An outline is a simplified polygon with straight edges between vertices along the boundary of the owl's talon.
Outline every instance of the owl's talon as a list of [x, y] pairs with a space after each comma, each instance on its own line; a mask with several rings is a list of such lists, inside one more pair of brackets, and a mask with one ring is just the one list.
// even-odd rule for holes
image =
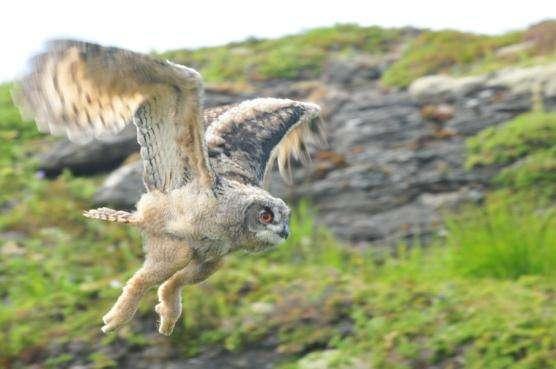
[[112, 319], [107, 322], [105, 320], [105, 324], [101, 329], [102, 333], [107, 333], [115, 330], [120, 328], [128, 322], [132, 318], [128, 319], [124, 319], [120, 318], [121, 319]]
[[161, 317], [161, 319], [159, 329], [159, 333], [168, 336], [170, 336], [172, 333], [176, 323], [176, 320], [172, 321], [168, 319]]
[[172, 332], [178, 319], [181, 314], [181, 305], [179, 305], [174, 309], [169, 309], [167, 305], [162, 302], [155, 306], [155, 311], [160, 317], [159, 333], [165, 335], [169, 336]]
[[128, 310], [120, 309], [113, 307], [108, 313], [104, 315], [102, 319], [105, 325], [100, 329], [105, 333], [115, 330], [121, 327], [131, 320], [134, 314], [135, 310]]

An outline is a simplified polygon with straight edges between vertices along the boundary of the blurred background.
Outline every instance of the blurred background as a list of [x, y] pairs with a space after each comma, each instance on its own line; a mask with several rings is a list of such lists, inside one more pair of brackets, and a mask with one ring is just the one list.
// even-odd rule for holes
[[[70, 369], [145, 368], [410, 369], [492, 368], [547, 369], [556, 366], [556, 5], [546, 0], [509, 4], [482, 1], [361, 2], [349, 1], [328, 5], [289, 1], [264, 4], [252, 1], [187, 3], [183, 2], [13, 2], [3, 7], [0, 37], [3, 51], [0, 67], [0, 368]], [[140, 235], [130, 228], [83, 219], [82, 210], [103, 205], [130, 210], [143, 191], [134, 129], [130, 127], [111, 140], [79, 146], [39, 133], [33, 122], [23, 121], [11, 100], [10, 87], [26, 69], [26, 61], [50, 38], [82, 39], [136, 50], [198, 69], [206, 81], [205, 106], [218, 106], [262, 95], [312, 101], [321, 105], [329, 145], [313, 149], [311, 165], [295, 168], [292, 186], [273, 175], [270, 192], [288, 199], [294, 210], [291, 238], [269, 253], [231, 255], [222, 269], [203, 284], [184, 288], [184, 313], [171, 338], [156, 334], [155, 292], [147, 295], [134, 321], [116, 334], [102, 335], [100, 321], [142, 259]]]

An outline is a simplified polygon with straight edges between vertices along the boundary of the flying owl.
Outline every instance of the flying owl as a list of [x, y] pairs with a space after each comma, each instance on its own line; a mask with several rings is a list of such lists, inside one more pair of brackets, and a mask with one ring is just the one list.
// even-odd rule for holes
[[56, 40], [47, 44], [45, 51], [32, 59], [30, 69], [14, 92], [14, 98], [25, 117], [34, 118], [40, 131], [66, 136], [72, 141], [81, 143], [115, 134], [131, 122], [135, 125], [144, 169], [143, 178], [147, 191], [136, 204], [136, 211], [130, 212], [101, 208], [84, 212], [85, 217], [134, 225], [142, 231], [145, 256], [144, 264], [127, 282], [115, 304], [103, 317], [103, 333], [115, 330], [131, 320], [143, 295], [157, 284], [159, 303], [154, 307], [160, 318], [159, 332], [169, 336], [182, 312], [181, 290], [184, 285], [197, 283], [206, 279], [220, 267], [224, 256], [236, 250], [261, 251], [282, 243], [289, 235], [290, 208], [281, 200], [261, 188], [273, 162], [277, 161], [280, 172], [287, 175], [290, 158], [302, 159], [307, 156], [307, 147], [323, 141], [318, 105], [285, 99], [259, 98], [232, 105], [203, 110], [203, 84], [200, 74], [193, 69], [126, 50], [73, 40]]

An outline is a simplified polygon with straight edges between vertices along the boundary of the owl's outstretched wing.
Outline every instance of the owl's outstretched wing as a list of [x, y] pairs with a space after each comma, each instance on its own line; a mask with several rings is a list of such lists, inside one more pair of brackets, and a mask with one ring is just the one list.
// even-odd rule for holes
[[281, 174], [287, 180], [290, 176], [288, 172], [290, 158], [302, 159], [307, 156], [307, 146], [325, 141], [320, 124], [320, 109], [317, 105], [285, 99], [265, 98], [260, 98], [243, 102], [226, 110], [209, 125], [205, 133], [208, 149], [216, 170], [220, 175], [259, 186], [263, 184], [265, 176], [276, 159]]
[[40, 130], [54, 134], [62, 134], [76, 142], [86, 142], [92, 139], [115, 134], [131, 121], [137, 126], [137, 136], [144, 165], [144, 181], [148, 190], [159, 190], [164, 192], [180, 187], [196, 175], [205, 186], [212, 186], [214, 178], [209, 162], [203, 134], [204, 128], [200, 102], [203, 90], [201, 77], [195, 70], [126, 50], [77, 41], [57, 40], [47, 44], [46, 51], [32, 59], [31, 69], [14, 92], [14, 98], [25, 115], [35, 119]]

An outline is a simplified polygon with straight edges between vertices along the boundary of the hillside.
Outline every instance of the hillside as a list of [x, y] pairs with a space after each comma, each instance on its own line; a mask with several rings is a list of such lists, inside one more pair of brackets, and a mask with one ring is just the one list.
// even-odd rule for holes
[[331, 58], [353, 58], [359, 54], [372, 57], [388, 55], [386, 70], [382, 78], [383, 85], [406, 87], [414, 80], [425, 75], [444, 73], [459, 75], [485, 73], [508, 66], [526, 66], [556, 61], [555, 43], [556, 21], [549, 20], [535, 25], [524, 31], [517, 31], [498, 36], [477, 35], [453, 30], [431, 31], [408, 28], [402, 29], [386, 29], [378, 27], [364, 27], [348, 24], [310, 30], [302, 34], [267, 40], [251, 39], [222, 46], [192, 50], [176, 50], [163, 53], [161, 57], [199, 69], [207, 82], [223, 82], [238, 81], [255, 82], [282, 79], [292, 80], [318, 78]]
[[100, 318], [120, 292], [121, 286], [142, 261], [139, 235], [128, 228], [84, 220], [80, 212], [96, 203], [114, 203], [129, 207], [142, 191], [132, 132], [124, 132], [110, 147], [96, 143], [79, 148], [38, 133], [32, 122], [22, 122], [10, 99], [8, 84], [0, 87], [0, 266], [0, 368], [281, 368], [286, 369], [348, 368], [512, 368], [543, 369], [556, 366], [556, 301], [554, 292], [556, 263], [556, 72], [556, 22], [548, 21], [525, 30], [495, 37], [454, 32], [339, 25], [273, 40], [249, 40], [215, 48], [170, 51], [160, 56], [199, 68], [209, 84], [205, 101], [209, 107], [259, 95], [280, 96], [317, 101], [323, 106], [330, 146], [313, 151], [313, 165], [297, 169], [292, 187], [274, 177], [271, 190], [289, 198], [296, 208], [290, 239], [274, 251], [260, 255], [234, 254], [211, 280], [184, 290], [184, 317], [170, 339], [155, 334], [154, 292], [148, 295], [136, 319], [118, 334], [105, 336], [100, 333]]

